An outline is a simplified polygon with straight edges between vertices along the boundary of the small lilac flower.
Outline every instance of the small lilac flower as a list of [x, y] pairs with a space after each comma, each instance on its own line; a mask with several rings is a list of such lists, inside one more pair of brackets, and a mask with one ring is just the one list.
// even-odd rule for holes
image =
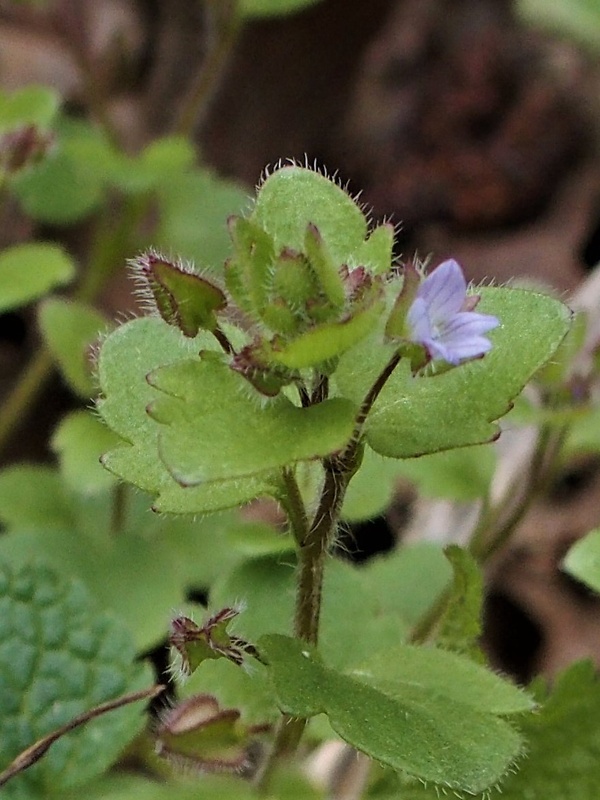
[[408, 311], [407, 320], [410, 340], [423, 346], [431, 359], [441, 359], [452, 365], [482, 356], [491, 349], [492, 344], [483, 334], [499, 325], [499, 320], [494, 316], [476, 313], [472, 311], [479, 298], [466, 295], [467, 285], [461, 268], [457, 262], [451, 259], [443, 262], [422, 281], [417, 290], [416, 296]]

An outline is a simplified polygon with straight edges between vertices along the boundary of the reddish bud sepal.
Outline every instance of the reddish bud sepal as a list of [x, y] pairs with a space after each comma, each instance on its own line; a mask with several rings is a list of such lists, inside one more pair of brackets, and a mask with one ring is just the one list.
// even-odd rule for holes
[[140, 294], [146, 299], [150, 299], [150, 304], [168, 324], [178, 327], [184, 335], [193, 338], [202, 330], [215, 331], [217, 327], [216, 314], [226, 307], [227, 300], [223, 291], [213, 283], [207, 280], [179, 261], [173, 262], [154, 250], [149, 250], [129, 262], [139, 278]]
[[269, 364], [264, 352], [269, 353], [268, 345], [260, 340], [251, 345], [246, 346], [233, 358], [230, 365], [232, 369], [240, 374], [251, 383], [256, 390], [267, 397], [275, 397], [283, 387], [301, 379], [298, 370], [289, 370], [282, 366], [275, 364]]
[[183, 616], [178, 616], [171, 620], [170, 627], [169, 643], [178, 657], [180, 670], [184, 676], [190, 676], [204, 660], [210, 659], [225, 658], [241, 666], [245, 655], [256, 656], [256, 651], [254, 647], [243, 639], [228, 633], [227, 629], [231, 621], [239, 615], [239, 610], [232, 608], [225, 608], [208, 619], [204, 626], [199, 626], [190, 618]]
[[156, 753], [178, 765], [211, 772], [240, 772], [247, 771], [252, 767], [255, 744], [250, 735], [257, 730], [244, 725], [240, 720], [240, 712], [236, 709], [220, 709], [218, 702], [212, 695], [195, 695], [164, 712], [155, 731]]

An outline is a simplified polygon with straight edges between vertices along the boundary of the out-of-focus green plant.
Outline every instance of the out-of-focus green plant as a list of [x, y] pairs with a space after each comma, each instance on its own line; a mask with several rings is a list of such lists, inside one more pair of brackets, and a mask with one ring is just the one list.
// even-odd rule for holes
[[[360, 205], [326, 176], [290, 163], [266, 176], [249, 211], [245, 192], [200, 164], [190, 139], [245, 18], [299, 12], [316, 0], [210, 2], [215, 35], [174, 132], [150, 143], [138, 154], [125, 153], [110, 127], [69, 116], [56, 93], [40, 86], [0, 96], [0, 160], [3, 200], [16, 203], [38, 229], [64, 231], [83, 224], [90, 233], [89, 249], [76, 258], [55, 240], [27, 241], [0, 252], [0, 311], [35, 305], [42, 345], [0, 407], [0, 447], [56, 369], [81, 405], [62, 420], [52, 436], [53, 465], [13, 464], [0, 473], [0, 696], [4, 714], [0, 748], [0, 785], [7, 798], [87, 797], [94, 798], [232, 797], [322, 798], [301, 773], [296, 751], [337, 736], [378, 763], [364, 797], [432, 797], [445, 788], [482, 797], [498, 783], [509, 796], [545, 799], [566, 786], [581, 800], [594, 797], [589, 779], [572, 774], [577, 759], [589, 758], [600, 728], [585, 712], [598, 701], [587, 667], [575, 666], [549, 695], [539, 686], [526, 693], [490, 671], [479, 648], [483, 586], [480, 565], [505, 542], [565, 451], [576, 446], [580, 421], [594, 421], [594, 369], [578, 370], [586, 325], [570, 326], [570, 311], [553, 298], [517, 289], [467, 286], [457, 262], [448, 261], [431, 271], [393, 259], [393, 227], [370, 225]], [[341, 526], [378, 516], [389, 503], [400, 475], [429, 496], [481, 503], [480, 515], [467, 546], [406, 545], [361, 567], [331, 557]], [[534, 375], [535, 403], [520, 407], [541, 433], [521, 491], [491, 500], [498, 422]], [[101, 289], [130, 258], [148, 314], [117, 326], [94, 306]], [[152, 725], [144, 727], [137, 702], [160, 691], [144, 656], [169, 636], [176, 696]], [[245, 522], [237, 510], [260, 497], [276, 501], [280, 524]], [[565, 567], [597, 589], [597, 577], [573, 551]], [[139, 774], [113, 775], [107, 770], [124, 754], [143, 767]], [[561, 725], [570, 731], [568, 746], [557, 744]], [[208, 597], [209, 612], [188, 597]], [[194, 776], [181, 779], [178, 764]]]

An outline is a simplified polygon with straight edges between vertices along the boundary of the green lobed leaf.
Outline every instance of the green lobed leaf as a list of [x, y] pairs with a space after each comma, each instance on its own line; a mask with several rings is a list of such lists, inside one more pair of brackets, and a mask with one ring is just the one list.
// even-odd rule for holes
[[75, 277], [75, 264], [61, 247], [47, 243], [28, 243], [13, 246], [0, 252], [0, 312], [21, 306], [36, 300], [55, 287], [67, 284]]
[[[489, 334], [494, 347], [483, 359], [465, 364], [433, 377], [412, 377], [408, 363], [401, 362], [388, 381], [375, 404], [367, 422], [367, 442], [377, 452], [393, 458], [408, 458], [463, 446], [488, 442], [499, 435], [495, 421], [510, 410], [512, 401], [530, 378], [551, 356], [570, 327], [570, 312], [562, 303], [549, 297], [518, 289], [483, 288], [478, 291], [482, 299], [477, 311], [499, 317], [501, 325]], [[360, 402], [392, 354], [394, 348], [381, 346], [380, 335], [365, 339], [342, 357], [335, 376], [339, 394]]]
[[482, 631], [483, 579], [480, 567], [468, 551], [456, 545], [449, 545], [444, 551], [453, 568], [453, 579], [447, 605], [439, 625], [436, 641], [438, 645], [460, 653], [471, 655], [476, 660], [481, 660], [482, 656], [477, 644]]
[[573, 577], [589, 586], [596, 592], [600, 593], [600, 527], [591, 531], [570, 548], [562, 564], [562, 569]]
[[334, 730], [350, 744], [380, 762], [425, 780], [454, 789], [473, 793], [485, 790], [499, 781], [521, 752], [522, 744], [519, 734], [497, 716], [476, 711], [469, 706], [414, 684], [394, 685], [394, 696], [372, 687], [356, 677], [337, 672], [324, 665], [306, 644], [280, 635], [270, 635], [262, 638], [258, 646], [268, 662], [280, 706], [287, 713], [301, 718], [325, 712]]
[[[117, 621], [98, 612], [81, 584], [60, 580], [56, 574], [41, 565], [27, 566], [14, 572], [3, 564], [0, 568], [0, 701], [3, 711], [0, 720], [0, 769], [4, 768], [25, 748], [81, 713], [120, 695], [146, 687], [152, 683], [150, 671], [134, 663], [134, 649], [128, 633]], [[90, 781], [105, 771], [140, 729], [142, 724], [140, 705], [126, 707], [102, 716], [57, 741], [39, 762], [7, 783], [2, 792], [6, 798], [41, 798]]]
[[90, 358], [90, 348], [97, 340], [100, 334], [108, 329], [108, 321], [103, 315], [89, 305], [80, 302], [58, 298], [49, 298], [41, 304], [39, 311], [39, 324], [44, 341], [70, 387], [80, 396], [87, 400], [95, 394], [96, 385], [93, 376]]
[[[519, 726], [527, 741], [527, 757], [520, 762], [518, 770], [507, 775], [500, 785], [502, 800], [595, 800], [600, 779], [600, 689], [594, 665], [589, 661], [582, 661], [572, 665], [558, 677], [551, 694], [540, 693], [541, 708], [538, 713], [520, 717]], [[403, 800], [435, 800], [437, 794], [434, 789], [416, 784], [401, 791]], [[486, 793], [478, 796], [482, 800], [490, 796]]]
[[176, 481], [186, 486], [214, 481], [240, 478], [262, 473], [298, 462], [326, 456], [343, 448], [351, 438], [356, 411], [353, 403], [340, 399], [327, 401], [308, 408], [299, 408], [282, 395], [264, 405], [249, 393], [246, 379], [230, 369], [223, 361], [206, 356], [202, 358], [182, 362], [156, 370], [149, 379], [153, 386], [163, 391], [168, 396], [154, 401], [150, 408], [150, 414], [164, 426], [159, 442], [161, 458]]
[[88, 496], [101, 494], [114, 485], [115, 479], [108, 471], [102, 468], [99, 458], [102, 454], [119, 443], [119, 438], [96, 417], [88, 411], [78, 410], [65, 416], [52, 436], [51, 443], [52, 450], [58, 455], [61, 474], [67, 487], [79, 493]]
[[208, 512], [234, 507], [262, 495], [275, 493], [278, 478], [270, 472], [229, 481], [184, 488], [175, 482], [160, 459], [158, 452], [158, 437], [161, 426], [149, 417], [146, 410], [149, 404], [161, 395], [145, 380], [148, 374], [162, 365], [185, 360], [202, 349], [216, 348], [217, 344], [212, 335], [202, 331], [195, 339], [186, 338], [178, 331], [157, 318], [145, 317], [130, 322], [116, 329], [105, 341], [100, 351], [98, 374], [104, 397], [97, 405], [104, 422], [124, 440], [123, 446], [106, 454], [102, 462], [113, 473], [144, 490], [158, 496], [154, 507], [161, 512], [180, 513]]

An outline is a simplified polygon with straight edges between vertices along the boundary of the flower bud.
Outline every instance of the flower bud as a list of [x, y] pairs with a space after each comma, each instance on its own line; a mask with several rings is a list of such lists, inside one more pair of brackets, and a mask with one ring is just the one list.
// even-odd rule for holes
[[217, 699], [213, 696], [201, 694], [193, 696], [179, 703], [162, 714], [160, 721], [155, 730], [156, 753], [160, 756], [180, 765], [213, 772], [239, 772], [250, 767], [251, 744], [250, 730], [240, 722], [240, 711], [236, 709], [220, 709]]
[[226, 297], [221, 289], [195, 272], [180, 261], [173, 262], [156, 251], [151, 249], [128, 262], [137, 274], [140, 294], [150, 305], [152, 310], [157, 310], [162, 318], [169, 324], [179, 328], [186, 337], [194, 338], [201, 329], [213, 332], [217, 327], [216, 313], [222, 310], [227, 304]]

